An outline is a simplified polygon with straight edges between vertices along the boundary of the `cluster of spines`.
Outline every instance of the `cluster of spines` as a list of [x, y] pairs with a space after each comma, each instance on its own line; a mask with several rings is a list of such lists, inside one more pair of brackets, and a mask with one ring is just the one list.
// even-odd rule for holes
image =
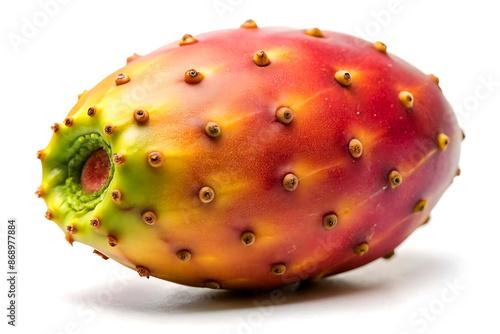
[[[286, 126], [292, 122], [294, 118], [293, 112], [290, 107], [283, 106], [276, 110], [276, 120]], [[333, 77], [342, 87], [347, 88], [354, 82], [351, 73], [344, 69], [338, 69]], [[352, 138], [347, 145], [347, 150], [353, 159], [361, 158], [363, 151], [363, 145], [359, 139]], [[282, 180], [283, 189], [289, 192], [296, 190], [299, 184], [299, 179], [294, 173], [287, 173]], [[184, 81], [188, 84], [194, 85], [201, 83], [205, 76], [195, 69], [189, 69], [185, 72]], [[271, 60], [264, 50], [257, 50], [251, 59], [258, 67], [265, 67], [271, 64]], [[199, 200], [203, 203], [207, 204], [213, 201], [215, 197], [215, 190], [209, 186], [204, 186], [198, 191]], [[399, 91], [398, 96], [401, 103], [408, 111], [412, 111], [414, 106], [414, 97], [410, 91]], [[221, 135], [221, 127], [213, 121], [208, 121], [205, 126], [205, 132], [208, 137], [215, 138]], [[335, 227], [339, 220], [335, 213], [328, 213], [322, 217], [322, 223], [325, 230], [329, 230]], [[150, 118], [148, 110], [139, 108], [133, 111], [132, 117], [139, 124], [146, 124]], [[402, 182], [402, 175], [395, 169], [389, 172], [387, 177], [390, 188], [397, 188]], [[154, 168], [162, 166], [163, 158], [161, 152], [155, 152], [148, 153], [147, 160], [150, 166]], [[142, 213], [142, 221], [146, 224], [151, 226], [157, 223], [157, 217], [154, 211], [149, 210]], [[241, 234], [240, 238], [243, 245], [250, 246], [256, 241], [256, 235], [251, 231], [246, 231]], [[445, 134], [440, 132], [436, 138], [438, 149], [445, 150], [451, 139]], [[287, 266], [283, 263], [275, 263], [270, 268], [270, 272], [275, 275], [281, 275], [285, 273]], [[368, 242], [363, 242], [353, 247], [353, 253], [363, 256], [369, 249]], [[189, 34], [185, 34], [179, 42], [179, 46], [185, 46], [199, 42], [196, 38]], [[190, 261], [193, 255], [188, 249], [181, 249], [176, 254], [180, 261]], [[121, 73], [116, 76], [115, 81], [116, 86], [127, 84], [132, 79], [125, 73]], [[306, 35], [318, 38], [325, 38], [323, 32], [316, 27], [305, 31]], [[115, 165], [120, 166], [126, 162], [125, 154], [114, 153], [112, 160]], [[72, 244], [73, 240], [71, 235], [77, 232], [76, 226], [71, 224], [66, 227], [66, 240]], [[412, 213], [418, 213], [424, 210], [427, 202], [423, 199], [416, 203]], [[119, 190], [113, 189], [110, 194], [112, 200], [118, 204], [123, 196]], [[136, 269], [140, 276], [149, 278], [150, 274], [149, 269], [143, 266], [137, 265]], [[259, 27], [253, 20], [247, 20], [240, 27], [246, 29], [255, 29]], [[381, 42], [377, 42], [372, 45], [378, 51], [385, 54], [388, 46]], [[94, 217], [89, 221], [92, 228], [99, 229], [101, 225], [100, 218]], [[97, 106], [90, 106], [87, 111], [88, 117], [95, 117], [99, 110]], [[106, 135], [112, 135], [116, 127], [108, 123], [103, 130]], [[118, 243], [117, 237], [108, 234], [108, 242], [111, 247], [116, 247]], [[221, 284], [216, 281], [208, 280], [205, 285], [210, 288], [220, 288]], [[67, 127], [73, 126], [74, 119], [69, 117], [64, 120], [63, 124]], [[39, 198], [44, 195], [43, 187], [39, 187], [35, 193]], [[52, 211], [48, 209], [45, 214], [46, 218], [50, 220], [54, 219]], [[127, 59], [127, 63], [131, 62], [140, 57], [135, 53]], [[55, 134], [58, 131], [61, 124], [55, 123], [51, 128]], [[94, 249], [94, 253], [107, 260], [108, 256]], [[430, 78], [439, 85], [439, 79], [431, 73]], [[43, 159], [43, 151], [37, 151], [37, 158]], [[393, 257], [394, 251], [383, 257], [388, 258]], [[427, 218], [422, 225], [428, 222], [430, 218]], [[84, 91], [79, 98], [88, 91]]]

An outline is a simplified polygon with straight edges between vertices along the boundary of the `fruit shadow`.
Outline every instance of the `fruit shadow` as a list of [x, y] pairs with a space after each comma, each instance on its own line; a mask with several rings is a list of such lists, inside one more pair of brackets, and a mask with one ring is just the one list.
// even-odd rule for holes
[[261, 307], [285, 307], [292, 304], [316, 302], [328, 299], [328, 303], [336, 303], [340, 306], [348, 304], [354, 308], [359, 306], [363, 308], [380, 306], [388, 296], [401, 295], [401, 302], [410, 295], [418, 294], [419, 289], [424, 289], [427, 285], [457, 276], [459, 266], [453, 259], [441, 257], [432, 254], [408, 253], [387, 261], [380, 259], [372, 263], [349, 272], [326, 278], [314, 283], [305, 281], [276, 289], [256, 292], [215, 290], [182, 286], [157, 279], [141, 280], [132, 277], [124, 279], [124, 288], [117, 292], [102, 294], [109, 289], [103, 284], [67, 295], [66, 299], [72, 303], [109, 311], [128, 312], [150, 316], [155, 315], [204, 313], [240, 309], [253, 309]]

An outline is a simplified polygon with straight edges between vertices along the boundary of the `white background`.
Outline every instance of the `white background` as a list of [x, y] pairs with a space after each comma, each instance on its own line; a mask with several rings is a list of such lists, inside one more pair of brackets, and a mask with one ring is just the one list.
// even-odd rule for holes
[[[43, 5], [47, 0], [2, 1], [0, 7], [0, 95], [0, 201], [1, 237], [0, 331], [11, 333], [123, 333], [161, 331], [166, 333], [268, 333], [306, 332], [410, 334], [419, 333], [499, 333], [498, 303], [500, 299], [498, 246], [500, 233], [499, 202], [498, 137], [500, 121], [500, 78], [499, 7], [491, 0], [459, 1], [414, 0], [316, 1], [207, 0], [203, 1], [128, 1], [65, 0], [44, 23]], [[71, 249], [55, 224], [44, 219], [45, 204], [32, 194], [41, 181], [41, 168], [34, 152], [45, 147], [51, 136], [50, 124], [63, 121], [81, 91], [92, 87], [108, 74], [124, 65], [126, 57], [134, 52], [145, 54], [188, 33], [195, 34], [218, 29], [235, 28], [251, 17], [261, 26], [317, 27], [361, 36], [372, 41], [380, 40], [388, 44], [388, 50], [413, 64], [424, 72], [438, 75], [445, 95], [453, 106], [467, 135], [462, 147], [461, 175], [451, 186], [433, 212], [431, 223], [417, 231], [398, 248], [396, 257], [390, 261], [378, 260], [364, 267], [297, 289], [284, 289], [282, 298], [272, 299], [269, 292], [254, 294], [190, 288], [155, 279], [140, 279], [136, 273], [111, 261], [102, 261], [86, 246], [77, 244]], [[7, 326], [6, 244], [7, 218], [18, 219], [18, 255], [19, 267], [17, 328]], [[37, 30], [23, 36], [23, 27], [28, 22], [39, 24]], [[24, 43], [15, 47], [8, 39], [15, 35], [25, 38]]]

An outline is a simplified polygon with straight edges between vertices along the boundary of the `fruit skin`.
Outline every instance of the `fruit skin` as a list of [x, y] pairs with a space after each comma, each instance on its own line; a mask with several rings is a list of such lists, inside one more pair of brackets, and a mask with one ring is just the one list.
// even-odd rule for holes
[[[456, 175], [462, 135], [452, 111], [435, 80], [377, 46], [347, 35], [327, 31], [274, 28], [258, 28], [252, 24], [237, 29], [212, 32], [195, 37], [188, 36], [147, 55], [130, 57], [126, 66], [113, 73], [88, 92], [83, 93], [63, 124], [53, 127], [54, 133], [50, 144], [37, 154], [43, 163], [43, 181], [37, 192], [47, 203], [46, 217], [53, 220], [64, 231], [69, 242], [78, 241], [97, 249], [98, 253], [115, 260], [147, 277], [152, 276], [191, 286], [233, 289], [267, 289], [306, 279], [314, 280], [358, 267], [388, 254], [429, 217], [429, 213]], [[88, 156], [102, 146], [112, 161], [108, 182], [95, 194], [82, 193], [78, 172]], [[285, 106], [294, 114], [285, 119], [282, 112], [276, 113]], [[217, 123], [219, 133], [208, 131], [208, 122]]]

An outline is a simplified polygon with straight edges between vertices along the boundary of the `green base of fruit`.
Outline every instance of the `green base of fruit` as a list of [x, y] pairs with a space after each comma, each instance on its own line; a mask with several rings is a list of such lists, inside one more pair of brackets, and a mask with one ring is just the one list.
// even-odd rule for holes
[[62, 191], [66, 193], [67, 202], [72, 209], [76, 211], [90, 210], [94, 209], [97, 204], [102, 201], [104, 193], [113, 177], [114, 171], [114, 164], [110, 164], [109, 176], [104, 185], [97, 191], [90, 194], [85, 192], [82, 188], [80, 178], [83, 166], [87, 159], [98, 149], [105, 149], [111, 161], [111, 150], [107, 143], [103, 140], [101, 136], [95, 133], [80, 136], [73, 144], [68, 151], [68, 157], [70, 157], [68, 164], [68, 176], [65, 181], [65, 185]]

